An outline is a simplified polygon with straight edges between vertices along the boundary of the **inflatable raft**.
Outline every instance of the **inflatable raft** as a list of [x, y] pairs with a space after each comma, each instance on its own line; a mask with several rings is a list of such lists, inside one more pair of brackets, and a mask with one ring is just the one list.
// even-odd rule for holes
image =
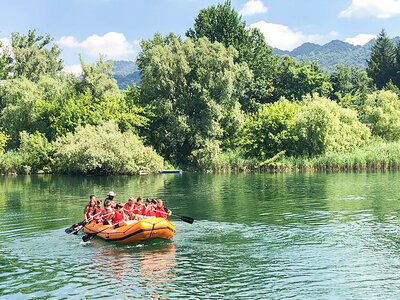
[[171, 239], [175, 234], [175, 226], [167, 220], [163, 218], [150, 218], [137, 221], [133, 220], [121, 222], [121, 226], [115, 229], [114, 226], [93, 223], [87, 224], [84, 228], [84, 232], [89, 234], [92, 233], [98, 233], [97, 236], [107, 241], [125, 244], [129, 244], [144, 241], [151, 241], [158, 238], [163, 239]]

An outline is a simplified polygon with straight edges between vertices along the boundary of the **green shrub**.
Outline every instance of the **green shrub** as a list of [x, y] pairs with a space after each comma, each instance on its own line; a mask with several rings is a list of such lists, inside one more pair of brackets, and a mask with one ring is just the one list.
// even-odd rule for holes
[[244, 124], [241, 134], [241, 148], [247, 157], [254, 157], [263, 161], [273, 156], [280, 151], [286, 151], [290, 154], [294, 154], [292, 152], [296, 138], [293, 134], [293, 129], [295, 118], [299, 108], [298, 103], [292, 103], [286, 100], [282, 99], [281, 100], [272, 104], [263, 104], [256, 114], [248, 116]]
[[393, 91], [378, 91], [368, 96], [364, 106], [364, 122], [370, 126], [372, 135], [380, 137], [388, 141], [395, 141], [400, 139], [400, 102], [398, 97]]
[[298, 155], [307, 155], [311, 156], [330, 152], [341, 151], [345, 152], [353, 149], [357, 147], [362, 147], [370, 139], [370, 132], [368, 128], [358, 120], [356, 112], [342, 107], [335, 102], [323, 97], [316, 96], [308, 96], [303, 99], [304, 103], [297, 114], [294, 126], [295, 134], [298, 137], [296, 151]]
[[27, 155], [21, 152], [13, 150], [10, 150], [3, 154], [0, 154], [0, 173], [4, 174], [17, 173], [24, 173], [25, 169], [25, 163], [27, 159]]
[[117, 124], [113, 121], [107, 122], [102, 122], [97, 126], [87, 125], [84, 127], [80, 126], [76, 128], [75, 133], [69, 133], [64, 137], [59, 137], [55, 143], [56, 152], [55, 155], [55, 164], [60, 172], [69, 173], [92, 174], [136, 174], [141, 170], [146, 170], [150, 172], [155, 172], [161, 170], [163, 166], [163, 158], [158, 155], [152, 148], [144, 146], [140, 140], [131, 132], [120, 133]]
[[54, 146], [50, 143], [49, 143], [44, 134], [37, 132], [33, 134], [28, 134], [26, 131], [20, 132], [20, 139], [21, 143], [19, 149], [20, 152], [25, 154], [25, 160], [24, 165], [30, 166], [29, 171], [35, 172], [40, 170], [48, 172], [52, 170], [51, 169], [52, 157], [54, 153]]

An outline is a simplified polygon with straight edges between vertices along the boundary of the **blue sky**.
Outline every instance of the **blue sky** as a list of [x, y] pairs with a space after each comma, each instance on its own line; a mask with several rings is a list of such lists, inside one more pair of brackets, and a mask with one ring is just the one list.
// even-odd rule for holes
[[[139, 40], [151, 38], [156, 31], [166, 35], [170, 32], [183, 36], [188, 28], [192, 27], [199, 10], [224, 1], [204, 0], [74, 0], [67, 1], [56, 0], [15, 0], [2, 2], [0, 13], [0, 38], [5, 45], [13, 32], [25, 33], [30, 29], [36, 29], [41, 33], [49, 33], [63, 50], [62, 56], [68, 69], [77, 71], [80, 52], [86, 62], [93, 62], [101, 52], [109, 59], [117, 59], [134, 60], [140, 48]], [[291, 50], [305, 42], [323, 44], [335, 39], [361, 44], [365, 43], [384, 28], [390, 37], [400, 36], [400, 0], [236, 0], [232, 0], [232, 5], [241, 15], [247, 26], [259, 28], [264, 34], [269, 45], [282, 49]]]

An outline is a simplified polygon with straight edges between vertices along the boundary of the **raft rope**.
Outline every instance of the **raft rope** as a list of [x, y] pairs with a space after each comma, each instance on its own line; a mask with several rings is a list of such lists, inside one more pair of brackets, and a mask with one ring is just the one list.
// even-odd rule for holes
[[156, 224], [157, 223], [153, 223], [153, 225], [149, 236], [148, 241], [150, 241], [152, 234], [154, 230], [154, 228]]

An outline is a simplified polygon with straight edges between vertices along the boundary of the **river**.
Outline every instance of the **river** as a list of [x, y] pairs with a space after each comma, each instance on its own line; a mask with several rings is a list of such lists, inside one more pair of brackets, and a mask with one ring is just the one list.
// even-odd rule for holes
[[[371, 173], [207, 174], [159, 175], [131, 177], [89, 177], [42, 175], [0, 177], [0, 297], [5, 299], [38, 298], [92, 299], [101, 297], [147, 299], [206, 298], [223, 299], [278, 299], [297, 298], [320, 299], [367, 298], [384, 299], [397, 298], [400, 287], [400, 197], [400, 172]], [[87, 244], [82, 242], [82, 235], [66, 235], [64, 229], [83, 219], [83, 208], [92, 192], [102, 201], [111, 190], [117, 193], [116, 201], [125, 202], [131, 196], [157, 197], [164, 199], [164, 204], [176, 214], [194, 218], [195, 222], [191, 225], [170, 217], [176, 227], [176, 235], [169, 241], [162, 240], [125, 246], [108, 243], [96, 238]]]

